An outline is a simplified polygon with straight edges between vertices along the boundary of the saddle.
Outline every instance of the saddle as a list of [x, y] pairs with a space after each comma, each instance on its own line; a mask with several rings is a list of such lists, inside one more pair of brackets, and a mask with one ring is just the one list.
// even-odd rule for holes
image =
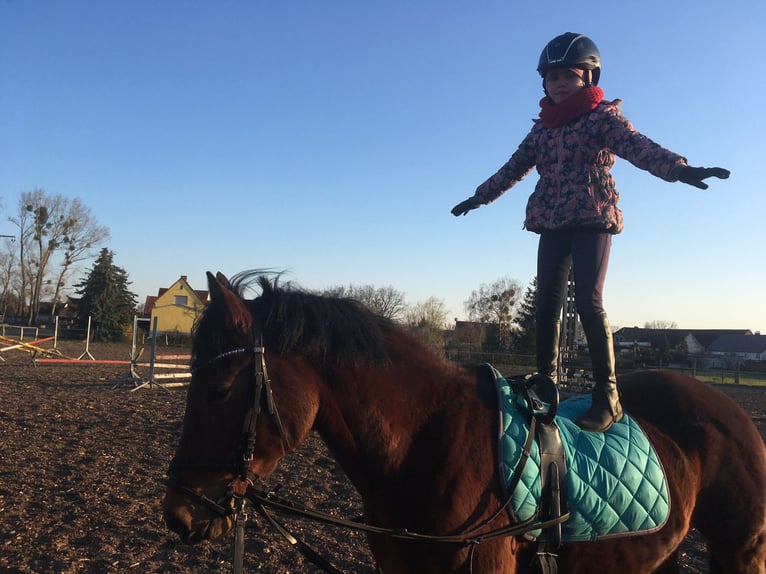
[[563, 543], [589, 541], [656, 531], [664, 525], [669, 515], [670, 501], [664, 470], [646, 435], [629, 413], [605, 433], [590, 432], [580, 429], [574, 421], [590, 407], [591, 395], [582, 395], [559, 403], [557, 389], [554, 383], [539, 376], [507, 380], [492, 367], [500, 401], [499, 473], [501, 483], [511, 501], [509, 511], [512, 519], [522, 521], [536, 516], [542, 520], [564, 517], [562, 523], [545, 531], [530, 532], [528, 538], [540, 542], [544, 552], [555, 552]]

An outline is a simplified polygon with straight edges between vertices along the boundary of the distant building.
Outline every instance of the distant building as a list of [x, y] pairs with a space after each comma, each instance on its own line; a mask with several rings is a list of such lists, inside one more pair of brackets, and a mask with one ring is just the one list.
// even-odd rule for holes
[[766, 335], [756, 334], [745, 335], [731, 334], [725, 334], [717, 338], [707, 349], [708, 353], [715, 355], [726, 356], [741, 359], [745, 361], [766, 361]]
[[455, 328], [450, 333], [450, 337], [444, 342], [447, 348], [463, 349], [476, 351], [483, 350], [497, 350], [499, 346], [500, 336], [500, 328], [498, 324], [494, 323], [486, 323], [471, 321], [463, 321], [455, 319]]
[[206, 306], [209, 300], [208, 291], [196, 290], [192, 289], [185, 275], [176, 280], [169, 288], [159, 288], [157, 296], [148, 296], [144, 308], [144, 314], [150, 318], [150, 330], [157, 319], [157, 333], [175, 333], [190, 334], [197, 319]]
[[745, 329], [653, 329], [633, 327], [634, 328], [622, 328], [616, 331], [613, 335], [616, 347], [628, 348], [633, 345], [640, 346], [647, 346], [653, 349], [664, 349], [684, 351], [690, 354], [701, 354], [707, 352], [708, 347], [716, 340], [723, 335], [752, 336], [752, 331]]
[[[713, 353], [717, 341], [741, 341], [747, 339], [761, 338], [748, 329], [645, 329], [635, 327], [619, 329], [614, 334], [618, 365], [622, 367], [642, 367], [646, 365], [693, 365], [703, 368], [733, 368], [746, 361], [741, 358], [737, 361], [729, 360], [732, 355], [729, 350]], [[729, 358], [722, 358], [725, 353]]]
[[49, 302], [41, 302], [38, 310], [37, 323], [39, 325], [53, 324], [57, 316], [62, 324], [72, 324], [76, 320], [78, 312], [78, 306], [80, 299], [67, 296], [66, 301], [57, 303]]

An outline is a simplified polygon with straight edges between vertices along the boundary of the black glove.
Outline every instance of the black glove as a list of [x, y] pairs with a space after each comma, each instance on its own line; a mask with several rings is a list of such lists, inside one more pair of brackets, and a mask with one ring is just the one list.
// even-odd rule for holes
[[481, 205], [479, 201], [474, 197], [470, 197], [456, 205], [450, 212], [455, 216], [466, 215], [470, 211], [477, 208]]
[[678, 180], [684, 183], [695, 186], [700, 189], [707, 189], [708, 185], [701, 180], [711, 177], [716, 177], [720, 179], [727, 179], [731, 173], [727, 170], [722, 168], [709, 168], [685, 166], [679, 170], [678, 176]]

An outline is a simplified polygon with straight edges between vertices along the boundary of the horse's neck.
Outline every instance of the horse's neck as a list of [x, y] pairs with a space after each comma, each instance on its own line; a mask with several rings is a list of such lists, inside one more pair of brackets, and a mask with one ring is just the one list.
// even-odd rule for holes
[[476, 391], [476, 383], [472, 376], [454, 366], [411, 365], [404, 369], [395, 362], [387, 368], [370, 368], [338, 373], [326, 381], [328, 392], [324, 393], [316, 428], [348, 475], [361, 491], [366, 483], [401, 473], [432, 467], [452, 448], [452, 441], [461, 439], [466, 426], [474, 424], [482, 425], [482, 407], [485, 402]]

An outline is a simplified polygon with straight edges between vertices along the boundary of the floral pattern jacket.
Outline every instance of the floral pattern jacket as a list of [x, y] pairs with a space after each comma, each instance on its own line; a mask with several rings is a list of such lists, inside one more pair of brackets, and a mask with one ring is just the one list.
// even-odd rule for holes
[[623, 225], [622, 213], [617, 206], [619, 197], [611, 171], [616, 155], [666, 181], [676, 181], [678, 168], [686, 164], [685, 158], [662, 147], [634, 129], [631, 123], [621, 115], [619, 99], [613, 102], [603, 101], [593, 110], [558, 128], [545, 128], [538, 119], [532, 129], [505, 165], [478, 187], [474, 196], [482, 204], [491, 203], [518, 182], [536, 166], [540, 178], [528, 201], [524, 228], [534, 232], [574, 228], [592, 229], [616, 234], [622, 231]]

